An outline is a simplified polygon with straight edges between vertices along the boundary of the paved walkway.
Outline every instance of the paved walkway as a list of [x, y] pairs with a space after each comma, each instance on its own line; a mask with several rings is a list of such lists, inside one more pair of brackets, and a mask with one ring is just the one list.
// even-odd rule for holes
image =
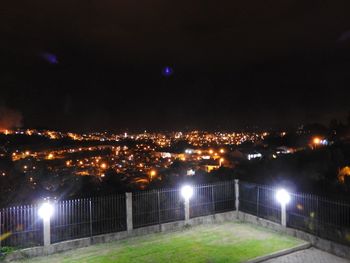
[[303, 250], [287, 255], [283, 256], [273, 259], [265, 261], [263, 262], [266, 263], [319, 263], [349, 263], [350, 261], [336, 256], [323, 251], [319, 250], [315, 248], [309, 248], [311, 249]]

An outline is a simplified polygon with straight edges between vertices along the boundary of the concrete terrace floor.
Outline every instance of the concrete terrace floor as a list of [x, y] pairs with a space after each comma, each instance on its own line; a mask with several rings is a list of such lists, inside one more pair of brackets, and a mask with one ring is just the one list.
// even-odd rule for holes
[[286, 255], [276, 258], [269, 260], [263, 262], [266, 263], [309, 263], [307, 262], [314, 263], [349, 263], [350, 261], [344, 258], [341, 258], [331, 254], [312, 247], [308, 249], [299, 251]]
[[294, 247], [305, 242], [292, 237], [280, 234], [253, 225], [240, 223], [224, 223], [222, 224], [204, 225], [187, 228], [180, 231], [164, 233], [158, 233], [126, 239], [109, 243], [95, 245], [45, 257], [41, 257], [25, 260], [19, 262], [36, 263], [62, 263], [79, 263], [84, 262], [105, 263], [109, 262], [124, 263], [164, 263], [212, 263], [235, 262], [243, 262], [250, 259], [288, 248]]

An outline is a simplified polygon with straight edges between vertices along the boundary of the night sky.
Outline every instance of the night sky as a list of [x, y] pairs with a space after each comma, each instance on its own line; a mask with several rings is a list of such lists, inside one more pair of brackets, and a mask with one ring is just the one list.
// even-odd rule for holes
[[61, 0], [19, 1], [15, 0], [2, 3], [0, 14], [0, 110], [0, 114], [9, 110], [22, 115], [23, 127], [31, 127], [81, 131], [102, 130], [162, 130], [204, 129], [215, 130], [238, 129], [248, 125], [274, 128], [295, 126], [308, 122], [322, 122], [326, 124], [333, 118], [344, 120], [350, 109], [350, 2], [346, 0], [305, 1], [301, 0], [267, 1], [171, 1]]

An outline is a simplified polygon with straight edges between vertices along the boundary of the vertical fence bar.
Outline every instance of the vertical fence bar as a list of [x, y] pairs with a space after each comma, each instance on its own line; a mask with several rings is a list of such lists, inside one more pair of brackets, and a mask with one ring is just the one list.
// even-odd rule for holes
[[259, 217], [259, 203], [260, 197], [259, 199], [260, 192], [260, 188], [261, 187], [257, 186], [257, 204], [256, 205], [257, 217]]

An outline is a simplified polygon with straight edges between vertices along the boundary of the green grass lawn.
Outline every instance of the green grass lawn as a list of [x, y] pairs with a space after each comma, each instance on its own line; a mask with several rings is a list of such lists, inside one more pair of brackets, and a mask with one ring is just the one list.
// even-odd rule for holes
[[103, 244], [96, 245], [85, 248], [78, 249], [46, 257], [35, 258], [23, 261], [22, 262], [48, 263], [59, 262], [67, 263], [80, 262], [103, 263], [107, 262], [126, 263], [207, 263], [240, 262], [284, 249], [293, 247], [304, 242], [289, 236], [279, 234], [262, 228], [247, 224], [235, 223], [223, 223], [225, 224], [208, 225], [204, 225], [193, 227], [176, 232], [166, 233], [159, 233]]

